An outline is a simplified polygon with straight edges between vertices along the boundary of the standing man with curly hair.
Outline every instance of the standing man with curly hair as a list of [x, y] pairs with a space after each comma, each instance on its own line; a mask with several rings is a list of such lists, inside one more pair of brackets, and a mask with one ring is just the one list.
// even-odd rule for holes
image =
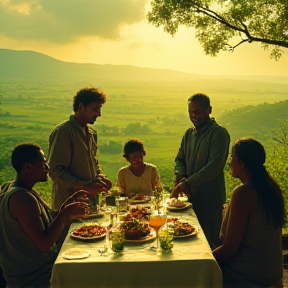
[[96, 119], [101, 116], [101, 109], [107, 98], [103, 92], [96, 88], [85, 88], [78, 91], [74, 98], [73, 105], [74, 115], [70, 116], [69, 120], [62, 123], [57, 126], [50, 135], [49, 140], [49, 154], [48, 158], [50, 169], [49, 174], [53, 181], [52, 198], [52, 205], [53, 209], [58, 209], [63, 201], [76, 191], [82, 189], [87, 191], [94, 195], [103, 191], [107, 191], [111, 188], [112, 184], [103, 172], [100, 166], [97, 156], [97, 131], [93, 129], [91, 125], [95, 123]]

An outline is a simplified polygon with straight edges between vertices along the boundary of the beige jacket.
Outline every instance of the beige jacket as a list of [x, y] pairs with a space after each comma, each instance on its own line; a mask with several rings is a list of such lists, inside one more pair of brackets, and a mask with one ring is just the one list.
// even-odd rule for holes
[[98, 148], [97, 143], [97, 132], [90, 127], [85, 130], [78, 124], [74, 118], [74, 115], [71, 115], [69, 120], [58, 125], [51, 134], [49, 138], [49, 143], [48, 162], [50, 167], [49, 174], [53, 181], [52, 196], [52, 208], [56, 210], [60, 208], [61, 204], [71, 195], [77, 191], [72, 187], [76, 181], [83, 181], [83, 184], [91, 181], [95, 179], [99, 173], [103, 173], [97, 158], [97, 152]]

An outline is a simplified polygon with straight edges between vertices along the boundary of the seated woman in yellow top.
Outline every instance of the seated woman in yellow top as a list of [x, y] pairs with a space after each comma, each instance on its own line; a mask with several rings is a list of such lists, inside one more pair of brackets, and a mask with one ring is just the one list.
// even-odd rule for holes
[[119, 169], [117, 177], [117, 188], [119, 193], [123, 193], [126, 196], [131, 197], [135, 194], [152, 195], [154, 190], [156, 186], [160, 184], [160, 176], [157, 169], [155, 165], [148, 163], [144, 162], [143, 158], [146, 154], [143, 143], [137, 139], [133, 139], [124, 144], [124, 153], [123, 157], [131, 164]]

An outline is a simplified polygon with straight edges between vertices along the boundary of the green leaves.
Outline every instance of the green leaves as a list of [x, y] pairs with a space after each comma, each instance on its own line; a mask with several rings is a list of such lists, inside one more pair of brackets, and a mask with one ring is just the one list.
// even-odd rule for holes
[[[147, 21], [158, 27], [162, 25], [165, 32], [174, 35], [178, 30], [179, 25], [184, 25], [188, 27], [194, 27], [196, 30], [196, 37], [203, 47], [205, 53], [215, 57], [221, 50], [227, 50], [227, 46], [231, 52], [241, 44], [247, 42], [261, 42], [264, 49], [271, 49], [270, 57], [279, 60], [282, 52], [280, 47], [288, 48], [288, 1], [284, 0], [277, 1], [273, 0], [248, 0], [250, 1], [236, 0], [225, 1], [223, 0], [213, 1], [163, 0], [152, 0], [151, 6], [152, 10], [147, 13]], [[228, 42], [235, 38], [238, 39], [238, 44], [233, 45]]]

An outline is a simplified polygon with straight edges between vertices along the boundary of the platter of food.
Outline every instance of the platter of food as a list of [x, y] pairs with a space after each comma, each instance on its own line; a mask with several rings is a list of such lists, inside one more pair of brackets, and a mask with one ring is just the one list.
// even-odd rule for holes
[[167, 218], [168, 225], [169, 223], [173, 223], [174, 235], [174, 239], [180, 238], [184, 238], [192, 236], [198, 234], [199, 230], [198, 226], [185, 221], [182, 221], [177, 218], [176, 218], [170, 217], [172, 218]]
[[175, 235], [174, 233], [174, 238], [184, 238], [192, 236], [198, 234], [199, 230], [198, 226], [194, 225], [191, 225], [194, 229], [191, 233], [187, 234], [179, 235]]
[[97, 240], [105, 237], [106, 233], [106, 228], [102, 226], [97, 224], [92, 224], [94, 225], [84, 225], [70, 232], [70, 236], [75, 239], [87, 241], [92, 240]]
[[180, 211], [185, 210], [191, 206], [191, 203], [187, 202], [182, 202], [180, 203], [174, 204], [172, 203], [168, 204], [167, 209], [170, 211]]
[[140, 204], [149, 202], [151, 199], [151, 197], [146, 195], [139, 194], [134, 196], [130, 199], [130, 203], [133, 204]]
[[156, 237], [155, 230], [150, 227], [149, 226], [147, 222], [136, 218], [127, 218], [126, 221], [121, 222], [121, 227], [125, 232], [126, 243], [141, 243], [152, 240]]
[[150, 229], [150, 233], [147, 235], [138, 239], [126, 239], [126, 242], [129, 243], [142, 243], [147, 242], [156, 238], [156, 233], [154, 229]]

